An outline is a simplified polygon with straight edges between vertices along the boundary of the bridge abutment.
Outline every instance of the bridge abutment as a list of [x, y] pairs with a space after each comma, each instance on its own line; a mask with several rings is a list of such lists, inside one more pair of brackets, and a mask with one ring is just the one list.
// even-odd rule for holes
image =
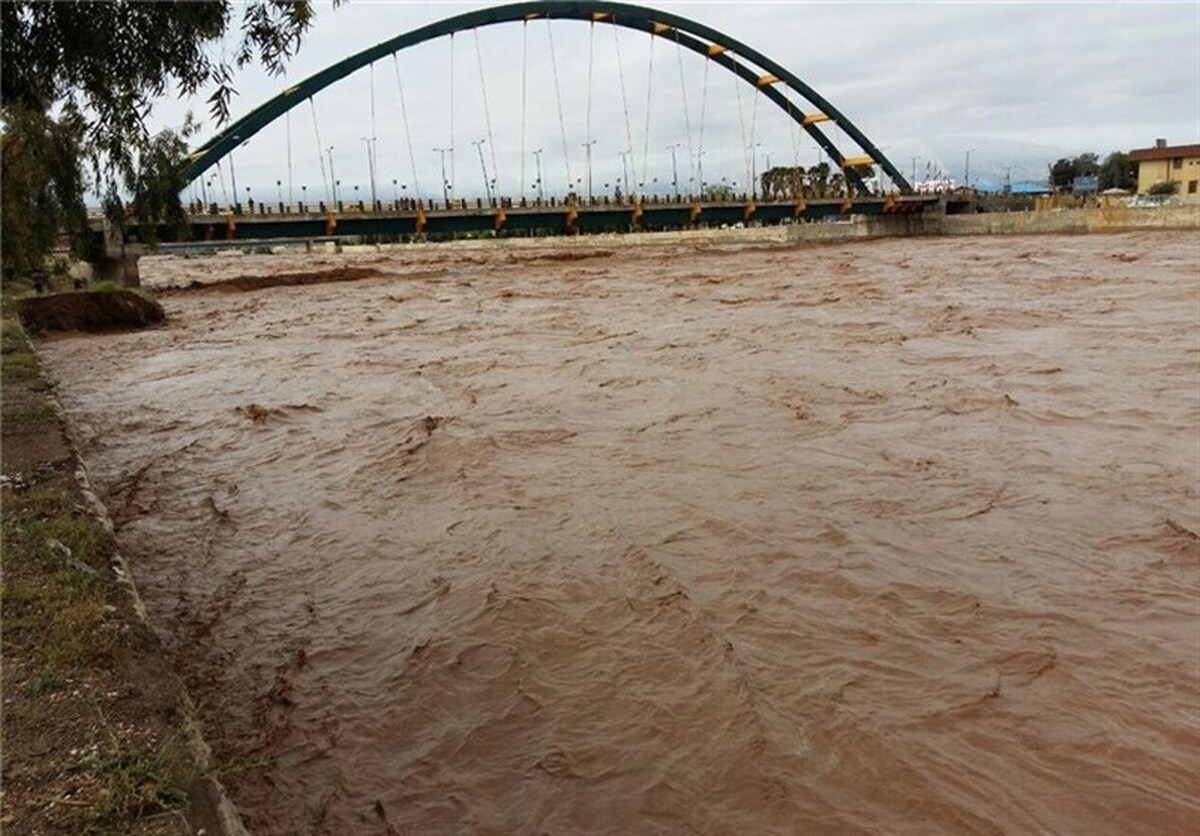
[[102, 252], [89, 262], [94, 281], [112, 281], [124, 287], [140, 287], [140, 277], [139, 260], [144, 247], [134, 239], [127, 242], [121, 232], [105, 221], [104, 226], [104, 244]]

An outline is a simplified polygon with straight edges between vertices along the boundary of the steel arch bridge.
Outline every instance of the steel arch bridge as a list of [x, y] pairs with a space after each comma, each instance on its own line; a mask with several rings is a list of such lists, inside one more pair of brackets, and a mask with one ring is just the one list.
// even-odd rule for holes
[[[678, 15], [645, 7], [602, 0], [551, 2], [521, 2], [465, 13], [404, 33], [344, 59], [289, 88], [240, 119], [190, 155], [184, 174], [190, 183], [263, 128], [325, 88], [364, 67], [397, 52], [437, 38], [490, 25], [544, 19], [557, 19], [607, 23], [664, 38], [707, 58], [757, 90], [811, 136], [852, 185], [864, 188], [857, 167], [878, 164], [902, 193], [912, 194], [912, 186], [891, 161], [840, 111], [788, 69], [741, 42], [707, 26]], [[864, 152], [860, 155], [848, 156], [840, 151], [819, 125], [831, 121]], [[781, 84], [813, 108], [802, 107], [778, 89]]]

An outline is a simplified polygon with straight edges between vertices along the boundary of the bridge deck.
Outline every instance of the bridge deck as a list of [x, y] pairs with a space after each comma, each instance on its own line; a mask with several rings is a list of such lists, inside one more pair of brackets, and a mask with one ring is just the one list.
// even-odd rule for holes
[[939, 203], [937, 195], [771, 201], [735, 200], [726, 201], [629, 203], [598, 200], [584, 205], [557, 201], [513, 206], [497, 206], [482, 202], [419, 209], [402, 201], [384, 203], [375, 212], [368, 206], [343, 204], [341, 211], [278, 211], [280, 206], [255, 205], [256, 212], [191, 213], [183, 230], [158, 229], [158, 240], [165, 242], [238, 240], [301, 239], [337, 236], [403, 236], [421, 233], [433, 235], [494, 231], [552, 234], [567, 231], [587, 232], [676, 229], [705, 225], [731, 225], [748, 222], [772, 224], [864, 215], [902, 214], [925, 211]]

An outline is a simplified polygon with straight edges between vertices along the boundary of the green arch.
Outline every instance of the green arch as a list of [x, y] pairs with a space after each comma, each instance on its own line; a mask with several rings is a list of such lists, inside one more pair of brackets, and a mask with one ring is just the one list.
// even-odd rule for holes
[[[748, 46], [709, 27], [677, 15], [645, 7], [601, 0], [562, 2], [520, 2], [464, 13], [405, 33], [343, 59], [286, 90], [238, 120], [190, 155], [185, 173], [189, 183], [245, 141], [279, 117], [333, 83], [374, 62], [406, 48], [444, 36], [489, 25], [547, 18], [603, 22], [658, 35], [711, 59], [760, 91], [808, 133], [839, 168], [847, 159], [810, 117], [820, 114], [840, 127], [871, 159], [883, 169], [904, 194], [913, 192], [905, 177], [877, 147], [836, 108], [790, 71]], [[765, 75], [774, 77], [816, 108], [814, 115], [801, 110], [770, 83], [760, 84], [761, 75], [738, 58], [757, 66]], [[850, 182], [862, 188], [862, 181], [853, 169], [845, 169]]]

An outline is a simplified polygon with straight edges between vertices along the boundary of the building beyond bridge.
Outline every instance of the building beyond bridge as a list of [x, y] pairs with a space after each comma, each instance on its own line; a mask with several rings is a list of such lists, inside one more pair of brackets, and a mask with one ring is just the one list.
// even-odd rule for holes
[[1137, 193], [1146, 194], [1158, 183], [1179, 182], [1176, 196], [1187, 202], [1200, 204], [1200, 144], [1168, 146], [1165, 139], [1158, 139], [1154, 147], [1134, 150], [1130, 153], [1130, 159], [1138, 165]]

